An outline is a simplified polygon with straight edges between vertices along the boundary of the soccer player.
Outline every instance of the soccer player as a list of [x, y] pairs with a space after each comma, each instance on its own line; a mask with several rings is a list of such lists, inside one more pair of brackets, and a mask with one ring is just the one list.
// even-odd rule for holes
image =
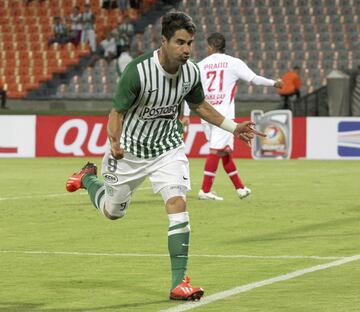
[[[234, 119], [235, 115], [235, 108], [234, 101], [237, 83], [239, 79], [255, 85], [270, 86], [277, 88], [282, 88], [282, 83], [281, 79], [276, 80], [268, 79], [257, 75], [241, 60], [225, 54], [226, 41], [224, 36], [219, 33], [212, 33], [207, 40], [208, 46], [208, 56], [198, 63], [201, 75], [201, 79], [205, 94], [205, 100], [213, 106], [220, 113], [227, 118]], [[244, 185], [240, 178], [235, 164], [232, 155], [234, 143], [232, 134], [205, 120], [202, 120], [204, 131], [210, 146], [210, 152], [206, 160], [202, 185], [201, 189], [198, 194], [198, 198], [202, 200], [224, 200], [211, 191], [220, 159], [226, 172], [231, 180], [237, 192], [238, 196], [242, 199], [250, 195], [251, 190]], [[190, 111], [185, 104], [184, 111], [184, 117], [182, 121], [185, 126], [190, 122], [188, 118]]]
[[168, 247], [171, 261], [172, 281], [169, 299], [180, 300], [196, 300], [202, 298], [204, 291], [201, 287], [191, 287], [189, 278], [185, 275], [187, 267], [190, 227], [185, 195], [190, 189], [189, 165], [184, 150], [181, 127], [178, 121], [179, 108], [185, 99], [201, 118], [227, 131], [248, 143], [257, 135], [265, 135], [254, 130], [252, 122], [237, 123], [224, 117], [205, 101], [201, 82], [199, 69], [189, 58], [196, 29], [190, 17], [183, 12], [169, 12], [162, 18], [162, 26], [161, 47], [157, 50], [145, 54], [133, 60], [126, 68], [119, 81], [107, 125], [108, 138], [110, 143], [108, 152], [103, 156], [102, 167], [103, 184], [97, 177], [97, 170], [94, 164], [88, 163], [78, 172], [68, 178], [66, 188], [70, 192], [83, 188], [87, 189], [93, 204], [103, 215], [112, 220], [124, 217], [129, 206], [132, 195], [147, 176], [151, 180], [154, 193], [160, 193], [164, 201], [169, 220], [168, 237]]

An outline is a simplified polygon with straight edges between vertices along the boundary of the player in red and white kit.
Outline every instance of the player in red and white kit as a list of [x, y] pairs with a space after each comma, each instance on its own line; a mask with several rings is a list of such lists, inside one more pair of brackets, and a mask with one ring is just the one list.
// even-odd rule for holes
[[[255, 85], [268, 86], [272, 86], [276, 88], [282, 88], [282, 83], [281, 79], [275, 80], [265, 78], [257, 75], [241, 60], [225, 54], [225, 47], [226, 43], [223, 35], [219, 33], [214, 33], [207, 39], [208, 45], [208, 56], [197, 64], [200, 69], [202, 82], [206, 101], [212, 105], [215, 109], [228, 118], [235, 119], [235, 110], [234, 99], [238, 80], [242, 80]], [[232, 155], [234, 143], [232, 134], [210, 124], [202, 120], [205, 134], [210, 146], [210, 153], [207, 157], [205, 165], [202, 187], [198, 194], [198, 199], [209, 200], [222, 200], [224, 199], [210, 191], [213, 184], [220, 159], [221, 159], [224, 168], [232, 182], [237, 192], [238, 196], [242, 199], [250, 195], [251, 190], [244, 185], [239, 176]], [[184, 110], [184, 117], [182, 121], [185, 126], [189, 123], [189, 117], [190, 112], [186, 104]]]

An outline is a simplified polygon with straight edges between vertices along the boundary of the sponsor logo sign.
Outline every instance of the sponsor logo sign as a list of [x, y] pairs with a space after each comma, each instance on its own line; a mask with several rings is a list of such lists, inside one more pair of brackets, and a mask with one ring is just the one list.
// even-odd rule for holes
[[286, 159], [290, 158], [292, 147], [292, 112], [289, 110], [278, 110], [270, 111], [265, 113], [260, 110], [253, 110], [251, 113], [251, 118], [256, 124], [256, 129], [266, 134], [266, 137], [255, 137], [252, 147], [252, 154], [254, 158], [267, 158]]
[[157, 107], [151, 107], [145, 106], [142, 110], [140, 115], [143, 120], [164, 119], [171, 119], [171, 120], [175, 119], [176, 115], [177, 115], [178, 105], [176, 104], [171, 106]]
[[36, 134], [35, 132], [36, 116], [2, 115], [0, 118], [0, 158], [5, 157], [35, 157], [35, 144]]
[[307, 159], [358, 159], [360, 156], [360, 118], [354, 117], [307, 117]]
[[[188, 157], [194, 158], [197, 157], [206, 157], [209, 152], [209, 146], [206, 139], [202, 124], [200, 123], [200, 119], [196, 117], [190, 117], [190, 125], [188, 126], [188, 130], [185, 134], [185, 151]], [[292, 133], [291, 137], [292, 143], [291, 154], [291, 158], [304, 158], [306, 155], [306, 118], [300, 117], [292, 118]], [[252, 158], [251, 149], [243, 142], [235, 138], [233, 156], [237, 158]], [[269, 127], [270, 136], [275, 138], [279, 135], [270, 128]], [[237, 123], [249, 120], [249, 117], [236, 118]]]
[[118, 182], [118, 178], [115, 174], [109, 173], [105, 173], [103, 174], [102, 174], [105, 181], [110, 184], [114, 184]]
[[107, 117], [79, 117], [57, 116], [38, 116], [37, 121], [36, 130], [37, 134], [36, 151], [36, 156], [101, 156], [105, 153], [107, 146], [107, 138], [106, 129]]
[[338, 125], [338, 152], [339, 156], [344, 157], [360, 157], [360, 121], [341, 121]]
[[[64, 156], [71, 157], [78, 156], [82, 157], [93, 156], [103, 156], [107, 149], [107, 135], [106, 130], [107, 116], [77, 117], [79, 116], [38, 116], [36, 124], [36, 156]], [[191, 117], [191, 121], [187, 131], [184, 136], [186, 153], [188, 157], [205, 157], [209, 152], [209, 147], [199, 117]], [[294, 118], [293, 125], [293, 135], [292, 158], [305, 157], [306, 151], [306, 118]], [[251, 158], [251, 150], [246, 144], [239, 140], [235, 139], [233, 156], [239, 158]], [[249, 119], [249, 117], [235, 119], [238, 123]], [[7, 147], [16, 147], [8, 144]], [[13, 133], [17, 133], [15, 129]], [[35, 146], [35, 139], [33, 143]]]

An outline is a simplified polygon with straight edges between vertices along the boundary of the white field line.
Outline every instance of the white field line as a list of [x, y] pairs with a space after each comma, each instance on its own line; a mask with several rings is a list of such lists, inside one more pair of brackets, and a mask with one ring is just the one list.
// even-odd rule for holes
[[201, 301], [195, 302], [191, 302], [179, 305], [165, 310], [161, 310], [160, 312], [180, 312], [190, 310], [216, 301], [221, 300], [234, 295], [252, 290], [261, 287], [273, 284], [274, 283], [292, 279], [306, 274], [338, 266], [355, 261], [360, 260], [360, 255], [355, 255], [353, 256], [347, 257], [331, 262], [295, 271], [268, 279], [240, 286], [224, 291], [220, 292], [204, 297]]
[[[7, 197], [0, 197], [0, 201], [15, 200], [29, 199], [42, 198], [48, 198], [65, 196], [69, 196], [69, 193], [59, 193], [57, 194], [36, 194], [19, 196]], [[81, 195], [87, 195], [87, 193], [83, 192], [78, 192], [74, 194]]]
[[[108, 257], [168, 257], [168, 254], [162, 254], [140, 253], [102, 253], [80, 252], [54, 251], [26, 251], [4, 250], [0, 250], [0, 254], [3, 253], [26, 254], [34, 255], [38, 254], [49, 255], [88, 256], [95, 256], [99, 257], [103, 256]], [[304, 259], [325, 260], [344, 259], [344, 257], [326, 256], [288, 256], [284, 255], [276, 256], [267, 256], [245, 255], [220, 255], [198, 254], [192, 254], [188, 257], [195, 257], [216, 258], [239, 259], [243, 258], [262, 259]]]
[[[65, 196], [69, 196], [69, 193], [67, 192], [63, 192], [65, 193], [49, 194], [32, 194], [20, 196], [6, 197], [0, 197], [0, 201], [15, 200], [29, 199], [38, 198], [48, 198]], [[73, 194], [82, 195], [88, 195], [88, 193], [86, 192], [77, 192]], [[152, 189], [152, 187], [141, 187], [143, 188], [139, 188], [139, 190], [145, 190]]]

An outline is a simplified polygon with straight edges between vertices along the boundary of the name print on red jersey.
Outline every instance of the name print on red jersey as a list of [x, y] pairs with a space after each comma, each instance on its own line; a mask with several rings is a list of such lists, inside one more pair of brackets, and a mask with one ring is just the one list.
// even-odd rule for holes
[[205, 72], [207, 70], [212, 70], [216, 69], [227, 68], [228, 66], [228, 62], [219, 62], [217, 63], [211, 63], [205, 64], [204, 68]]

